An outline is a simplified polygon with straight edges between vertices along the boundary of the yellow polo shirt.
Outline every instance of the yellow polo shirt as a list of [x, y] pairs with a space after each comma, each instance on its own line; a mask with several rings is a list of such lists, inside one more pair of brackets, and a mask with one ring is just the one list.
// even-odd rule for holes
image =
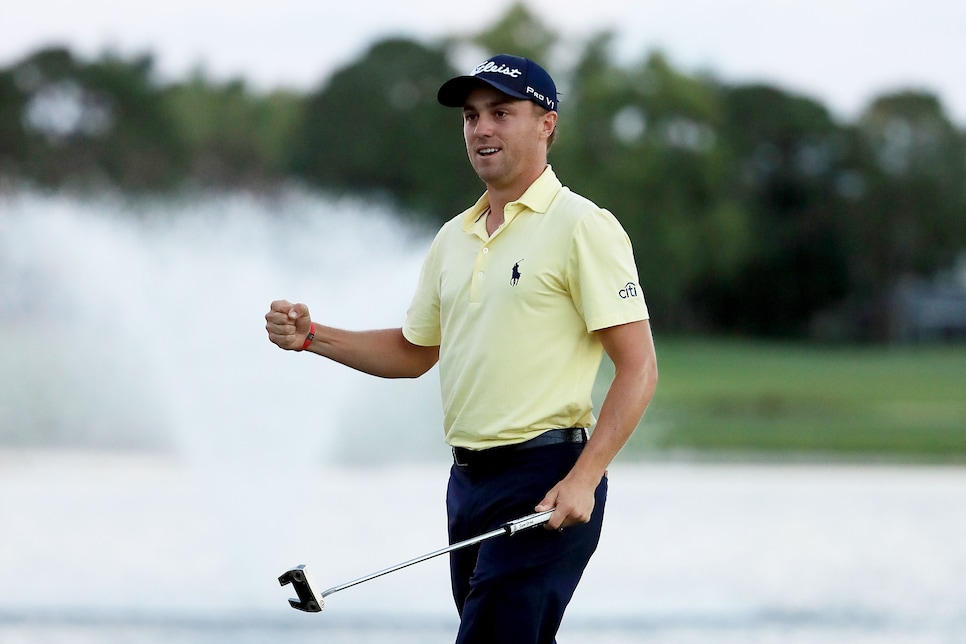
[[486, 230], [487, 194], [473, 206], [442, 226], [429, 249], [403, 329], [404, 336], [415, 345], [440, 346], [439, 366], [446, 442], [454, 446], [481, 449], [521, 442], [551, 428], [593, 425], [591, 392], [603, 352], [595, 330], [649, 318], [628, 236], [612, 214], [562, 186], [550, 166], [517, 201], [505, 206], [505, 222], [491, 237]]

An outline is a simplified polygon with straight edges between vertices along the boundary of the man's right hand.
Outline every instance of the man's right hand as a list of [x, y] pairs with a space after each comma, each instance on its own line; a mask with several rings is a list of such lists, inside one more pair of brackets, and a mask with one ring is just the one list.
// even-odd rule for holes
[[269, 340], [282, 349], [291, 350], [301, 350], [310, 329], [311, 319], [307, 306], [301, 303], [293, 304], [284, 300], [279, 300], [271, 303], [269, 312], [265, 316]]

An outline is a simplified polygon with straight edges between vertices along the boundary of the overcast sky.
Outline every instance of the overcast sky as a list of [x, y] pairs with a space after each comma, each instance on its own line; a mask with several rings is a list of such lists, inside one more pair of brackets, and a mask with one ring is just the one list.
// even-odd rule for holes
[[[617, 34], [621, 60], [639, 59], [652, 49], [660, 49], [683, 71], [709, 71], [725, 81], [763, 80], [817, 98], [842, 118], [852, 118], [877, 94], [907, 87], [937, 92], [952, 119], [966, 127], [966, 0], [594, 0], [587, 2], [560, 0], [529, 0], [527, 6], [577, 48], [582, 40], [598, 30], [611, 29]], [[159, 69], [169, 78], [178, 78], [199, 65], [216, 78], [241, 76], [260, 88], [280, 87], [312, 88], [338, 67], [355, 59], [374, 41], [395, 34], [427, 41], [441, 36], [473, 32], [491, 24], [507, 10], [513, 0], [494, 0], [470, 3], [441, 0], [275, 0], [167, 0], [149, 3], [114, 0], [8, 0], [0, 26], [0, 64], [7, 65], [44, 45], [60, 43], [90, 57], [109, 47], [126, 54], [142, 51], [154, 52]]]

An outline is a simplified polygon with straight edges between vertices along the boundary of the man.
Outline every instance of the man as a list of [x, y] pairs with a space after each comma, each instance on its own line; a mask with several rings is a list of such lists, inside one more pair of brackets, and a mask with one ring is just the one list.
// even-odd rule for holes
[[[313, 324], [306, 305], [275, 301], [266, 317], [270, 340], [284, 349], [310, 351], [372, 375], [391, 378], [418, 377], [439, 362], [446, 441], [455, 453], [447, 493], [450, 541], [463, 541], [530, 512], [554, 509], [547, 526], [451, 553], [452, 590], [461, 618], [457, 644], [545, 644], [554, 642], [565, 609], [599, 540], [607, 487], [606, 469], [634, 430], [655, 390], [658, 372], [647, 312], [627, 235], [611, 214], [562, 186], [547, 163], [548, 148], [556, 133], [558, 97], [553, 79], [537, 64], [527, 59], [501, 54], [481, 64], [469, 75], [450, 79], [437, 92], [441, 104], [462, 109], [465, 145], [470, 162], [487, 189], [475, 205], [442, 226], [427, 255], [413, 300], [402, 328], [353, 332]], [[589, 441], [586, 432], [593, 422], [591, 391], [604, 350], [617, 368]]]

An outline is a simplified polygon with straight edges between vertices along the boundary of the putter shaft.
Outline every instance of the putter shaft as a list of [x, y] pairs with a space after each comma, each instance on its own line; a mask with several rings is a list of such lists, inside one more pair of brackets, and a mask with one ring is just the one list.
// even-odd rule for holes
[[323, 598], [334, 593], [447, 553], [470, 546], [500, 535], [512, 535], [519, 531], [539, 526], [547, 522], [554, 511], [549, 510], [525, 516], [508, 522], [498, 528], [484, 534], [459, 542], [345, 583], [330, 588], [317, 595], [312, 589], [304, 572], [304, 564], [285, 573], [278, 578], [281, 585], [292, 583], [300, 599], [290, 599], [290, 604], [295, 608], [309, 612], [318, 612], [324, 604]]

